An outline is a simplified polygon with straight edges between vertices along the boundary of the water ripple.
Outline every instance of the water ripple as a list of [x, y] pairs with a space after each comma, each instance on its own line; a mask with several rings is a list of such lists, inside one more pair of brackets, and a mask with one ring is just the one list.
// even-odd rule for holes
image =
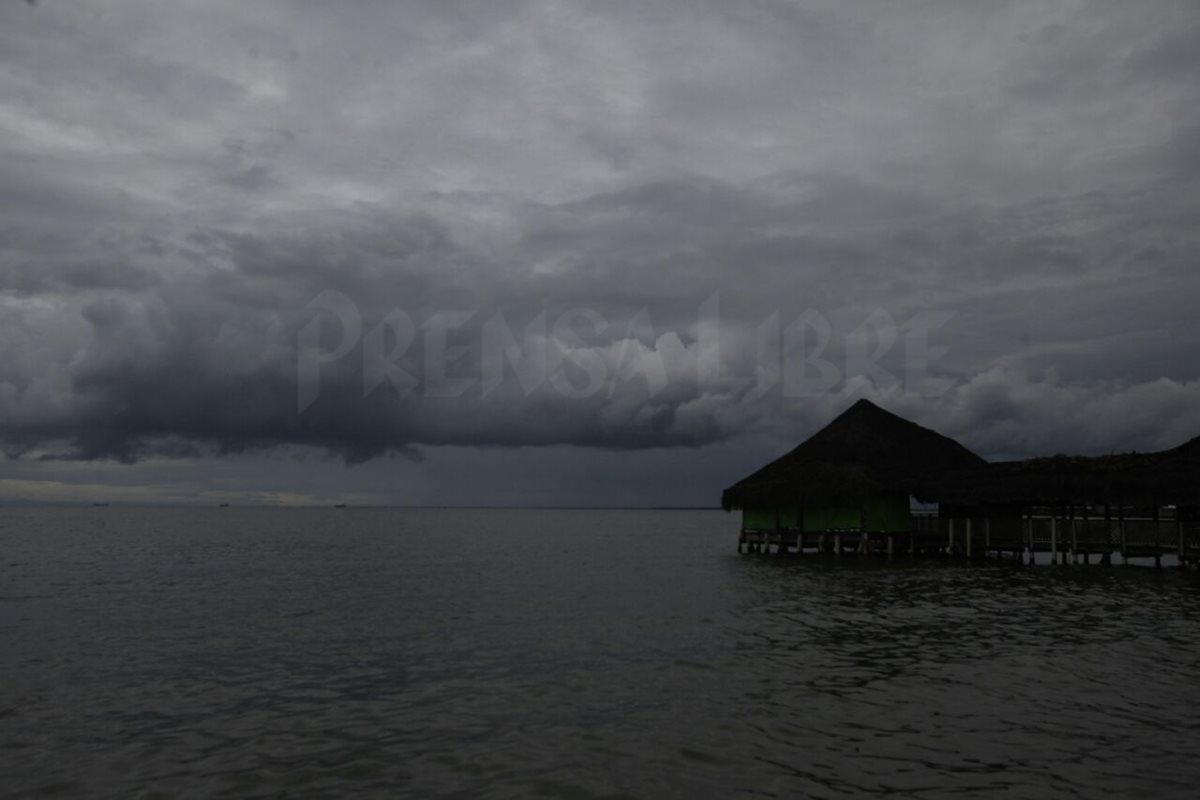
[[710, 512], [170, 509], [0, 510], [0, 633], [0, 797], [283, 797], [843, 797], [1193, 797], [1200, 774], [1200, 590], [1195, 575], [1124, 568], [1060, 568], [734, 556], [733, 518]]

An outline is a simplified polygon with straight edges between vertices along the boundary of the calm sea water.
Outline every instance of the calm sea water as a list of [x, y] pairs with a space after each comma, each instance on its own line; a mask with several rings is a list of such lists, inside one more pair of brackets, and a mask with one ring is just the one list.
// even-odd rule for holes
[[0, 797], [84, 797], [704, 797], [1197, 797], [1200, 780], [1200, 588], [1195, 574], [1116, 567], [1030, 568], [735, 555], [736, 518], [718, 512], [638, 511], [151, 509], [0, 509]]

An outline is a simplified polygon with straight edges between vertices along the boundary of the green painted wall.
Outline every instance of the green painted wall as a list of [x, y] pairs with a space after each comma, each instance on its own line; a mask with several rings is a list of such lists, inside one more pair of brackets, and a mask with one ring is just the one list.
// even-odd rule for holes
[[860, 509], [832, 506], [822, 506], [810, 505], [805, 507], [804, 529], [808, 531], [819, 531], [833, 529], [859, 529], [862, 521]]
[[743, 508], [743, 528], [756, 529], [794, 528], [798, 527], [799, 518], [798, 509], [794, 507], [778, 509], [778, 514], [775, 506], [764, 506], [760, 505]]
[[[803, 529], [807, 531], [820, 531], [834, 529], [858, 529], [862, 521], [862, 510], [865, 509], [867, 529], [873, 531], [908, 531], [910, 526], [910, 501], [906, 495], [873, 497], [865, 503], [863, 509], [833, 504], [825, 505], [810, 503], [803, 508]], [[774, 506], [760, 505], [743, 508], [743, 527], [750, 529], [799, 528], [799, 509], [795, 507], [781, 507], [777, 510]]]

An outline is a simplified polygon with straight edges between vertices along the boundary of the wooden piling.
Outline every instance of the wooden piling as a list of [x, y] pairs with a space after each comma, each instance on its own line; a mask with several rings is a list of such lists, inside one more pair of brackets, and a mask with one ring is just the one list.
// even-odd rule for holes
[[1105, 531], [1104, 550], [1101, 560], [1101, 564], [1107, 566], [1111, 565], [1112, 531], [1111, 505], [1106, 503], [1105, 506]]
[[1084, 545], [1085, 549], [1083, 555], [1083, 563], [1088, 565], [1089, 561], [1091, 537], [1089, 511], [1088, 505], [1084, 504], [1082, 508], [1082, 522]]
[[[1033, 521], [1032, 512], [1032, 508], [1023, 512], [1022, 524], [1025, 541], [1029, 555], [1029, 565], [1034, 564], [1033, 553], [1033, 543], [1032, 538], [1033, 532], [1032, 525]], [[1025, 565], [1025, 550], [1023, 549], [1021, 553], [1021, 563]]]
[[1051, 564], [1057, 564], [1057, 512], [1052, 511], [1050, 521], [1051, 525], [1050, 534], [1050, 542]]
[[1118, 520], [1120, 547], [1120, 551], [1123, 565], [1127, 565], [1129, 560], [1127, 542], [1127, 534], [1124, 510], [1124, 506], [1121, 506], [1118, 511]]
[[1161, 538], [1160, 515], [1159, 507], [1156, 500], [1154, 507], [1153, 514], [1154, 540], [1154, 544], [1155, 552], [1154, 556], [1156, 568], [1161, 568]]
[[1180, 511], [1177, 504], [1175, 512], [1178, 546], [1178, 556], [1179, 566], [1181, 569], [1186, 568], [1187, 564], [1186, 557], [1186, 545], [1182, 520], [1180, 518]]
[[1061, 553], [1060, 557], [1062, 566], [1073, 562], [1075, 550], [1075, 515], [1074, 506], [1070, 506], [1065, 510], [1064, 522], [1065, 528], [1063, 534], [1063, 539]]
[[[1033, 508], [1024, 507], [1015, 521], [1019, 527], [1011, 532], [1005, 527], [1003, 518], [995, 541], [991, 535], [991, 514], [981, 511], [982, 535], [977, 543], [975, 516], [963, 516], [964, 526], [955, 515], [942, 517], [947, 526], [944, 551], [936, 546], [938, 518], [914, 517], [905, 541], [904, 531], [837, 529], [807, 532], [798, 528], [778, 529], [740, 528], [736, 544], [737, 553], [788, 555], [806, 555], [810, 546], [816, 554], [884, 556], [891, 562], [907, 548], [908, 555], [945, 553], [973, 561], [1013, 558], [1034, 566], [1039, 548], [1046, 546], [1050, 563], [1064, 566], [1069, 563], [1091, 565], [1093, 551], [1100, 565], [1111, 566], [1118, 551], [1124, 564], [1132, 564], [1133, 557], [1153, 557], [1155, 568], [1163, 568], [1165, 559], [1175, 553], [1180, 568], [1194, 567], [1200, 561], [1186, 517], [1179, 510], [1163, 512], [1163, 506], [1151, 506], [1151, 514], [1140, 513], [1128, 518], [1125, 506], [1118, 504], [1115, 515], [1110, 504], [1103, 505], [1104, 526], [1096, 525], [1089, 505]], [[1048, 540], [1044, 546], [1037, 533], [1038, 513], [1045, 513], [1049, 526]], [[1129, 523], [1136, 523], [1131, 539]]]

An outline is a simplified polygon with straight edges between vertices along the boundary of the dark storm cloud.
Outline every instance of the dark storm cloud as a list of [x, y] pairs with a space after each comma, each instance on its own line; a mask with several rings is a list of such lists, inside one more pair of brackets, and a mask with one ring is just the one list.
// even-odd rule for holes
[[[943, 4], [759, 3], [605, 3], [220, 4], [185, 10], [138, 3], [7, 5], [0, 16], [0, 432], [7, 452], [31, 459], [183, 459], [312, 445], [356, 462], [390, 452], [416, 456], [436, 448], [559, 446], [668, 453], [738, 441], [766, 452], [799, 438], [862, 393], [996, 456], [1168, 446], [1200, 431], [1197, 218], [1200, 207], [1200, 17], [1193, 4]], [[920, 390], [854, 370], [813, 398], [699, 375], [699, 310], [718, 293], [724, 375], [752, 379], [762, 371], [755, 337], [774, 312], [784, 326], [814, 309], [835, 334], [823, 357], [845, 369], [847, 334], [879, 312], [903, 326], [924, 312], [945, 312], [930, 345], [942, 348]], [[369, 332], [399, 308], [420, 333], [399, 364], [417, 377], [426, 375], [425, 337], [438, 312], [470, 313], [449, 336], [465, 350], [449, 371], [477, 382], [456, 399], [399, 393], [387, 382], [364, 394], [363, 343], [323, 369], [317, 400], [301, 411], [296, 402], [302, 331], [318, 312], [307, 305], [328, 290], [350, 299]], [[543, 314], [550, 323], [580, 307], [598, 312], [610, 325], [575, 342], [550, 341], [574, 355], [563, 368], [568, 389], [586, 382], [586, 363], [602, 363], [610, 383], [580, 398], [547, 381], [528, 391], [513, 373], [485, 398], [480, 381], [483, 327], [499, 313], [518, 337]], [[880, 365], [901, 376], [906, 354], [895, 347]], [[337, 334], [325, 318], [326, 350]]]

